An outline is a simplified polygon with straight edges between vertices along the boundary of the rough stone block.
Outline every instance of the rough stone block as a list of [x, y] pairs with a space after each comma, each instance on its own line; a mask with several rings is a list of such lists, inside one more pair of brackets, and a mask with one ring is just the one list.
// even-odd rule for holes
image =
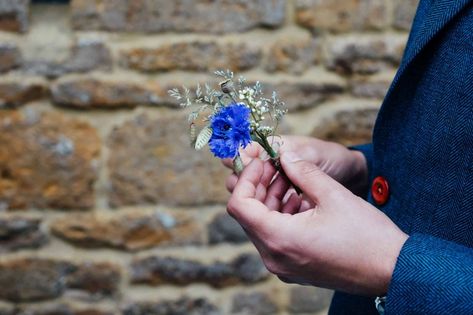
[[40, 305], [30, 306], [21, 306], [16, 308], [14, 313], [10, 315], [114, 315], [115, 313], [102, 307], [90, 306], [79, 306], [81, 307], [70, 305], [75, 303], [63, 303], [65, 302], [55, 303], [51, 302]]
[[230, 243], [237, 243], [235, 244], [243, 243], [248, 241], [248, 237], [239, 223], [226, 213], [222, 213], [217, 215], [216, 215], [212, 221], [208, 226], [208, 232], [209, 240], [210, 244], [215, 244], [227, 242]]
[[391, 69], [398, 66], [402, 58], [407, 38], [403, 35], [375, 36], [357, 36], [351, 35], [337, 38], [330, 42], [328, 47], [329, 53], [329, 57], [327, 61], [327, 67], [343, 74], [351, 74], [355, 73], [362, 74], [371, 74], [379, 72], [386, 69]]
[[346, 110], [342, 110], [335, 112], [331, 118], [324, 120], [321, 124], [316, 127], [312, 133], [313, 136], [321, 139], [338, 142], [347, 145], [352, 145], [372, 142], [371, 141], [373, 128], [379, 109], [375, 108], [364, 108], [366, 109]]
[[26, 32], [28, 28], [29, 24], [29, 8], [30, 0], [0, 0], [0, 30], [14, 32]]
[[95, 129], [88, 124], [79, 120], [67, 118], [63, 115], [58, 113], [47, 113], [41, 114], [33, 109], [29, 109], [22, 113], [11, 111], [0, 111], [0, 177], [0, 206], [5, 209], [22, 209], [31, 207], [42, 208], [77, 209], [91, 208], [94, 204], [94, 183], [97, 177], [97, 164], [100, 148], [100, 140]]
[[279, 41], [272, 46], [267, 57], [266, 67], [265, 67], [268, 72], [279, 72], [295, 74], [302, 74], [309, 68], [319, 61], [320, 56], [319, 41], [312, 39], [307, 40], [289, 40]]
[[125, 205], [162, 203], [166, 204], [195, 205], [226, 203], [228, 196], [223, 184], [228, 172], [218, 159], [212, 156], [207, 149], [197, 152], [190, 147], [186, 120], [186, 116], [180, 113], [165, 115], [156, 119], [152, 119], [144, 115], [140, 115], [113, 130], [108, 142], [111, 154], [108, 162], [111, 182], [110, 201], [111, 205], [116, 207]]
[[236, 272], [236, 273], [243, 283], [251, 284], [252, 283], [257, 283], [264, 280], [268, 278], [270, 274], [263, 263], [259, 255], [255, 254], [242, 254], [232, 261], [232, 265]]
[[74, 289], [84, 291], [95, 296], [112, 296], [118, 293], [121, 277], [121, 272], [118, 266], [108, 263], [97, 263], [87, 262], [74, 266], [74, 270], [70, 273], [69, 273], [65, 279], [66, 285], [68, 289]]
[[20, 66], [22, 61], [22, 58], [21, 53], [17, 46], [13, 44], [7, 43], [1, 43], [0, 46], [0, 72], [6, 72], [10, 70], [14, 69]]
[[48, 78], [53, 79], [66, 74], [73, 73], [85, 73], [90, 71], [99, 70], [107, 71], [111, 69], [112, 65], [112, 59], [110, 51], [106, 45], [99, 41], [80, 40], [71, 47], [70, 55], [63, 60], [57, 62], [40, 60], [31, 60], [25, 61], [22, 70], [27, 73], [44, 76]]
[[270, 298], [267, 294], [260, 292], [255, 292], [251, 293], [240, 293], [236, 294], [233, 298], [231, 312], [232, 314], [245, 315], [270, 315], [278, 313], [278, 309], [275, 303]]
[[73, 0], [71, 4], [72, 8], [72, 24], [75, 29], [86, 30], [99, 30], [137, 32], [164, 32], [168, 31], [183, 32], [216, 33], [241, 32], [260, 27], [278, 27], [284, 23], [286, 2], [282, 0], [241, 0], [237, 2], [230, 0], [219, 0], [215, 1], [199, 0], [195, 1], [177, 0], [173, 1], [163, 0], [136, 0], [132, 1], [120, 0]]
[[55, 104], [62, 106], [80, 109], [114, 109], [126, 107], [134, 107], [140, 105], [167, 105], [169, 104], [165, 89], [156, 84], [149, 83], [141, 84], [134, 82], [107, 80], [100, 80], [92, 78], [73, 79], [61, 80], [52, 85], [51, 90], [52, 98]]
[[184, 285], [195, 283], [205, 283], [217, 288], [230, 286], [242, 283], [248, 284], [260, 282], [268, 278], [269, 274], [258, 255], [244, 254], [227, 263], [217, 262], [208, 265], [195, 261], [166, 257], [152, 256], [134, 260], [131, 266], [131, 279], [132, 283], [141, 283], [153, 285], [167, 284]]
[[195, 244], [202, 244], [202, 230], [198, 225], [195, 218], [186, 214], [171, 214], [163, 212], [147, 212], [134, 210], [122, 213], [106, 214], [97, 213], [89, 214], [68, 215], [54, 221], [51, 227], [53, 233], [65, 240], [79, 246], [95, 248], [100, 247], [110, 247], [131, 250], [136, 250], [149, 248], [159, 246], [173, 246]]
[[357, 97], [369, 98], [380, 99], [380, 100], [384, 99], [392, 80], [386, 80], [356, 80], [351, 83], [352, 89], [352, 94]]
[[78, 264], [72, 262], [42, 258], [33, 258], [26, 257], [11, 259], [0, 262], [0, 299], [15, 302], [20, 302], [39, 301], [61, 297], [67, 289], [74, 289], [84, 291], [90, 294], [102, 296], [108, 296], [117, 293], [118, 288], [121, 276], [119, 268], [109, 263], [93, 263], [89, 262]]
[[140, 302], [130, 303], [123, 308], [123, 315], [189, 315], [222, 315], [223, 313], [214, 305], [205, 299], [201, 298], [193, 299], [187, 297], [183, 297], [177, 300], [165, 300], [157, 302]]
[[35, 301], [55, 298], [61, 296], [66, 287], [64, 280], [65, 275], [73, 271], [73, 265], [66, 263], [57, 261], [31, 258], [18, 258], [20, 259], [11, 260], [0, 263], [0, 299], [15, 302]]
[[0, 109], [5, 108], [14, 108], [25, 104], [34, 101], [42, 99], [48, 95], [48, 90], [47, 83], [40, 80], [18, 79], [8, 79], [4, 81], [0, 81]]
[[37, 218], [31, 218], [16, 216], [0, 216], [0, 252], [6, 252], [28, 248], [39, 248], [47, 242], [48, 238], [46, 234], [40, 228], [41, 220]]
[[214, 42], [195, 41], [193, 42], [187, 42], [161, 45], [159, 48], [136, 48], [129, 50], [123, 51], [121, 55], [121, 64], [126, 67], [146, 72], [179, 70], [196, 71], [214, 71], [220, 69], [229, 69], [233, 71], [243, 71], [253, 68], [259, 64], [261, 57], [261, 53], [259, 49], [249, 47], [247, 44], [243, 43], [218, 44]]
[[344, 1], [322, 0], [296, 0], [296, 20], [298, 24], [316, 33], [328, 31], [337, 33], [358, 30], [377, 30], [385, 28], [389, 23], [388, 13], [386, 0], [350, 0]]

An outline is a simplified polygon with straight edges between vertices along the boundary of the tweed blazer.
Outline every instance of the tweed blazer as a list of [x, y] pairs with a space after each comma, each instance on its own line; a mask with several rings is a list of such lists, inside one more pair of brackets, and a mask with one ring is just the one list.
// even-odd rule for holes
[[[393, 220], [409, 237], [398, 258], [387, 295], [386, 314], [473, 314], [473, 0], [421, 0], [413, 24], [402, 62], [380, 110], [374, 130], [372, 143], [356, 147], [365, 154], [368, 163], [370, 182], [380, 175], [389, 182], [389, 198], [386, 203], [377, 207]], [[377, 314], [373, 297], [361, 297], [335, 292], [329, 314], [335, 315]], [[366, 200], [375, 205], [372, 195], [368, 191]]]

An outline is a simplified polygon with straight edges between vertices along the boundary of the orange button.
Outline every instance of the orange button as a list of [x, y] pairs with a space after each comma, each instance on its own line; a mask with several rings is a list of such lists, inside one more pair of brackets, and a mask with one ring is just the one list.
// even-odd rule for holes
[[376, 204], [380, 206], [385, 204], [387, 201], [389, 197], [389, 187], [388, 183], [386, 179], [380, 176], [374, 179], [373, 182], [371, 189], [372, 196]]

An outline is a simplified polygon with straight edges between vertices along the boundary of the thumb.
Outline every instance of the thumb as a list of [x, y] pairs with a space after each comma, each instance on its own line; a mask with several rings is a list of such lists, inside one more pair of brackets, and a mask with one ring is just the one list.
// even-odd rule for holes
[[281, 163], [285, 173], [291, 181], [293, 183], [301, 189], [307, 196], [318, 204], [322, 204], [325, 202], [330, 200], [334, 193], [339, 193], [340, 189], [344, 187], [325, 173], [313, 163], [303, 159], [293, 152], [283, 152], [281, 155]]

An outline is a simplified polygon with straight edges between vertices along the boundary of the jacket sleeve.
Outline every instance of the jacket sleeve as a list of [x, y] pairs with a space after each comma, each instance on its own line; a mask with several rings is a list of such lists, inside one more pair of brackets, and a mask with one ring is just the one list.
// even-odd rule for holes
[[386, 315], [393, 314], [399, 315], [406, 314], [427, 314], [431, 315], [444, 314], [473, 314], [473, 248], [466, 247], [435, 237], [422, 234], [412, 234], [404, 245], [398, 258], [387, 296], [386, 305]]

